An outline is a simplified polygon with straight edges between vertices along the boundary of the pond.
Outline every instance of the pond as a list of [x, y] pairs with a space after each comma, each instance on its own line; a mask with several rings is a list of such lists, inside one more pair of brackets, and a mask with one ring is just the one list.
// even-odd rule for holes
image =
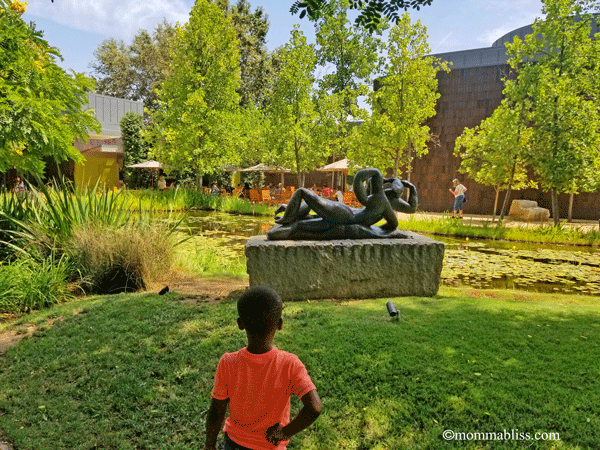
[[[446, 247], [442, 277], [442, 283], [453, 286], [464, 285], [480, 288], [518, 289], [540, 292], [580, 293], [590, 295], [600, 295], [600, 250], [593, 248], [482, 240], [473, 240], [434, 236], [429, 237], [444, 242]], [[235, 215], [211, 212], [191, 212], [187, 219], [187, 224], [192, 233], [209, 237], [216, 240], [219, 246], [238, 257], [244, 255], [244, 246], [248, 237], [263, 234], [274, 225], [273, 218]]]

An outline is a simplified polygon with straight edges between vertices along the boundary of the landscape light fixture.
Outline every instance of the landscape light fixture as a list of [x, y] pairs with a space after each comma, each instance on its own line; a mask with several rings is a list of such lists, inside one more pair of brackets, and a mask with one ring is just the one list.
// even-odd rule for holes
[[399, 311], [397, 311], [392, 301], [388, 301], [386, 304], [386, 306], [390, 316], [393, 317], [395, 317], [397, 321], [398, 320], [400, 319], [400, 315]]

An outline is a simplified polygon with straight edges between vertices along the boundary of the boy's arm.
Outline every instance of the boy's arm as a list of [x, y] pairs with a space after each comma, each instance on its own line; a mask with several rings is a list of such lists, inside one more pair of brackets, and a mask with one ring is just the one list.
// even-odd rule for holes
[[206, 419], [206, 436], [204, 450], [216, 450], [216, 443], [218, 435], [223, 426], [227, 409], [229, 399], [219, 400], [212, 397], [211, 404], [208, 411]]
[[268, 429], [266, 437], [268, 441], [274, 445], [276, 445], [283, 440], [288, 440], [294, 435], [307, 428], [317, 419], [321, 412], [322, 408], [322, 403], [316, 389], [315, 389], [302, 396], [301, 400], [303, 404], [303, 406], [296, 417], [287, 425], [282, 428], [278, 423]]

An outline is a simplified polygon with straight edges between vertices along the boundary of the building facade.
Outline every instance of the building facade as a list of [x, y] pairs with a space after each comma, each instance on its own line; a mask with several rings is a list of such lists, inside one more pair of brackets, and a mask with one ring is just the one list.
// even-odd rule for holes
[[71, 162], [67, 171], [78, 189], [97, 185], [110, 188], [119, 186], [119, 171], [123, 166], [123, 159], [124, 155], [119, 122], [130, 110], [143, 116], [143, 102], [116, 98], [88, 92], [88, 103], [82, 110], [93, 109], [94, 117], [101, 123], [102, 129], [99, 134], [91, 133], [87, 142], [75, 141], [75, 147], [85, 156], [85, 161], [81, 164], [75, 164]]
[[[450, 72], [439, 72], [437, 77], [440, 97], [436, 106], [436, 115], [428, 123], [433, 134], [440, 136], [438, 145], [430, 145], [428, 154], [414, 160], [411, 178], [419, 190], [420, 209], [427, 211], [440, 212], [452, 210], [453, 196], [447, 191], [452, 186], [451, 179], [458, 178], [468, 188], [467, 199], [464, 210], [466, 214], [492, 214], [494, 206], [495, 192], [494, 188], [481, 185], [458, 172], [461, 160], [453, 155], [455, 141], [465, 128], [470, 128], [480, 124], [482, 120], [488, 118], [501, 103], [504, 85], [502, 80], [509, 75], [505, 43], [510, 42], [518, 35], [522, 40], [527, 34], [532, 34], [532, 26], [528, 25], [512, 31], [496, 41], [491, 47], [455, 52], [437, 54], [433, 56], [452, 63]], [[573, 208], [573, 219], [599, 219], [600, 211], [597, 207], [600, 202], [600, 193], [582, 193], [575, 196]], [[514, 199], [524, 199], [537, 201], [539, 206], [551, 209], [551, 194], [538, 189], [512, 191], [509, 203]], [[560, 214], [561, 218], [566, 218], [568, 213], [569, 197], [566, 193], [559, 197]], [[498, 213], [504, 199], [504, 191], [499, 198]], [[599, 32], [596, 24], [591, 33]]]

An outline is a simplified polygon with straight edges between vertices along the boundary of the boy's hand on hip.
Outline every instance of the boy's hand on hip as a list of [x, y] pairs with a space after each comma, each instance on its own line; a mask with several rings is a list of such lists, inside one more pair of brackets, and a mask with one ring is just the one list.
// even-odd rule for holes
[[266, 438], [268, 442], [274, 445], [278, 445], [280, 441], [289, 439], [283, 433], [283, 427], [278, 423], [277, 423], [267, 429], [266, 434]]

